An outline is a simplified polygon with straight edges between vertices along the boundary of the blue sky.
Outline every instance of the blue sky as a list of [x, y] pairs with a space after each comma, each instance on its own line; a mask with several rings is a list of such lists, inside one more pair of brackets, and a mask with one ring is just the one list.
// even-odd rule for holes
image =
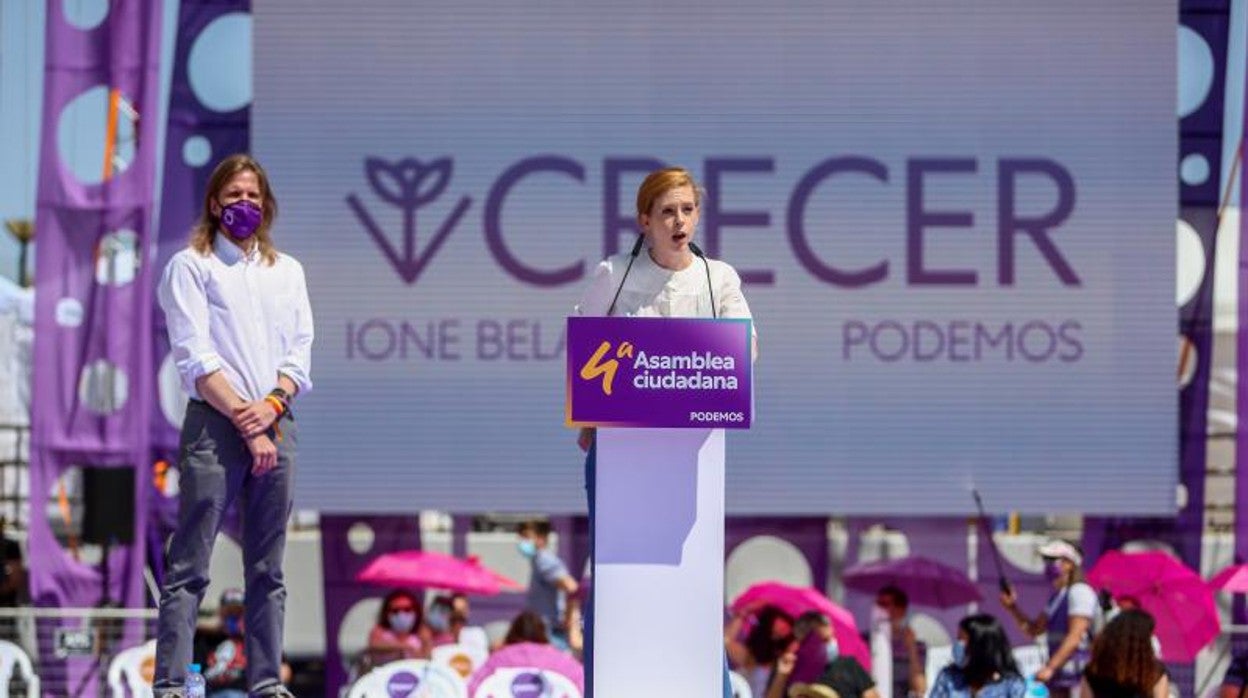
[[[0, 0], [0, 220], [34, 217], [39, 143], [41, 138], [46, 0]], [[217, 32], [213, 60], [199, 61], [198, 87], [225, 93], [237, 92], [242, 82], [250, 92], [250, 31], [229, 36]], [[89, 145], [64, 153], [71, 169], [95, 170], [102, 146], [103, 124], [93, 117], [66, 130], [81, 134], [80, 140]], [[180, 0], [163, 0], [163, 44], [159, 124], [164, 124], [170, 81], [174, 34]], [[107, 9], [108, 0], [50, 0], [61, 3], [70, 18], [99, 19]], [[17, 276], [18, 244], [5, 230], [0, 233], [0, 275], [14, 280]], [[92, 138], [92, 129], [99, 132], [99, 138]], [[240, 81], [238, 70], [246, 70]]]

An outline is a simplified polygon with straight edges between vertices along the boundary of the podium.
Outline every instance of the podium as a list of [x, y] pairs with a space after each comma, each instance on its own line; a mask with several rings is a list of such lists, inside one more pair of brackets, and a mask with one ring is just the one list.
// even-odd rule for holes
[[598, 426], [590, 496], [593, 555], [593, 656], [587, 693], [597, 698], [632, 698], [636, 696], [720, 696], [723, 682], [725, 428], [748, 429], [752, 419], [751, 325], [747, 319], [574, 318], [567, 320], [567, 421], [572, 426]]

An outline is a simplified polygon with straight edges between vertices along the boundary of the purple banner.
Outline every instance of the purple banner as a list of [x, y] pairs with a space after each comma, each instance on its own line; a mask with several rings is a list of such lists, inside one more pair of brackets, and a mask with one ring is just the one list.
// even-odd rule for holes
[[[31, 492], [43, 497], [59, 488], [58, 480], [73, 467], [135, 467], [135, 531], [144, 531], [149, 468], [147, 440], [152, 364], [148, 338], [151, 332], [152, 270], [146, 251], [151, 238], [157, 121], [161, 3], [156, 0], [116, 0], [97, 24], [86, 28], [66, 17], [64, 3], [48, 3], [43, 121], [36, 225], [38, 232]], [[39, 606], [93, 606], [105, 597], [128, 605], [143, 606], [143, 535], [135, 535], [133, 544], [114, 547], [109, 561], [110, 589], [101, 589], [101, 571], [77, 562], [54, 535], [39, 498], [39, 515], [31, 515], [30, 548], [41, 552], [31, 557], [31, 593]], [[87, 171], [72, 167], [58, 146], [57, 126], [76, 109], [78, 118], [97, 119], [107, 134], [105, 161]]]
[[[30, 486], [32, 509], [29, 536], [31, 592], [35, 605], [49, 607], [89, 607], [106, 602], [134, 608], [147, 605], [144, 585], [146, 502], [149, 490], [148, 426], [153, 368], [148, 338], [151, 332], [152, 270], [147, 252], [151, 239], [157, 135], [161, 1], [155, 0], [115, 0], [99, 18], [67, 13], [68, 3], [47, 2], [45, 81], [36, 220], [38, 240]], [[82, 520], [60, 520], [61, 536], [55, 533], [45, 505], [48, 493], [74, 493], [75, 483], [85, 483], [75, 494], [108, 504], [118, 497], [133, 498], [134, 521], [108, 532], [85, 530]], [[88, 478], [76, 468], [133, 468], [133, 492], [84, 492]], [[66, 658], [64, 672], [71, 695], [95, 693], [94, 657]], [[100, 566], [83, 564], [73, 545], [66, 547], [67, 533], [81, 530], [83, 538], [112, 541]], [[104, 134], [102, 141], [62, 150], [57, 134], [66, 126]], [[141, 639], [139, 623], [128, 623], [119, 647]], [[102, 160], [82, 165], [83, 152], [102, 145]], [[52, 637], [51, 628], [39, 630], [39, 637]]]
[[1210, 85], [1199, 100], [1184, 93], [1179, 105], [1179, 167], [1180, 205], [1178, 226], [1179, 244], [1179, 361], [1178, 372], [1180, 420], [1179, 441], [1179, 479], [1187, 494], [1175, 522], [1176, 550], [1185, 561], [1199, 570], [1201, 533], [1204, 526], [1206, 460], [1208, 432], [1209, 385], [1213, 355], [1213, 289], [1216, 247], [1215, 241], [1219, 223], [1222, 122], [1228, 30], [1228, 10], [1225, 4], [1188, 2], [1180, 4], [1179, 53], [1200, 49], [1212, 57]]
[[752, 417], [750, 320], [738, 319], [678, 319], [573, 317], [567, 320], [567, 422], [576, 426], [726, 428], [749, 429]]
[[[1248, 297], [1248, 246], [1240, 245], [1238, 291], [1237, 380], [1237, 426], [1248, 424], [1248, 374], [1248, 305], [1245, 301]], [[1237, 437], [1236, 442], [1235, 541], [1235, 560], [1240, 563], [1248, 559], [1248, 439]], [[1248, 178], [1244, 171], [1244, 153], [1243, 136], [1237, 147], [1238, 167], [1232, 170], [1239, 172], [1239, 178], [1240, 240], [1248, 233], [1248, 216], [1244, 215], [1245, 202], [1248, 202]], [[1248, 135], [1248, 78], [1246, 78], [1243, 129], [1242, 134]]]

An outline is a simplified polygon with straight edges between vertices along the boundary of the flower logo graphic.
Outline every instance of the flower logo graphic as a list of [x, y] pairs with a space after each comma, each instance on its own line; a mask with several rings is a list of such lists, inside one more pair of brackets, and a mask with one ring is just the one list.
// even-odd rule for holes
[[442, 158], [426, 163], [414, 158], [406, 158], [393, 163], [377, 157], [367, 157], [364, 163], [365, 174], [373, 191], [379, 198], [402, 212], [403, 228], [401, 249], [396, 247], [368, 212], [357, 195], [351, 194], [345, 198], [349, 206], [399, 276], [409, 285], [415, 282], [423, 270], [444, 243], [471, 203], [471, 198], [463, 196], [422, 250], [417, 243], [417, 211], [437, 199], [447, 187], [452, 174], [453, 164], [450, 158]]
[[584, 380], [591, 381], [600, 376], [602, 377], [602, 389], [605, 395], [612, 395], [614, 378], [619, 366], [619, 359], [632, 357], [635, 349], [630, 342], [621, 342], [615, 353], [615, 357], [605, 361], [601, 360], [610, 352], [611, 346], [610, 341], [603, 341], [595, 352], [580, 370], [579, 375]]

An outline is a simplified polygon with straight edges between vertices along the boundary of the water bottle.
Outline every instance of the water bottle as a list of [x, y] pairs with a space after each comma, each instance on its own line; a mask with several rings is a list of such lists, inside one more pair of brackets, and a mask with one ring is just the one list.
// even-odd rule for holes
[[185, 679], [184, 686], [185, 694], [186, 698], [205, 698], [206, 694], [206, 682], [204, 677], [201, 672], [201, 665], [194, 663], [187, 666], [187, 675]]
[[1026, 677], [1026, 687], [1025, 694], [1026, 698], [1049, 698], [1049, 690], [1045, 684], [1035, 679], [1034, 675], [1030, 675]]

